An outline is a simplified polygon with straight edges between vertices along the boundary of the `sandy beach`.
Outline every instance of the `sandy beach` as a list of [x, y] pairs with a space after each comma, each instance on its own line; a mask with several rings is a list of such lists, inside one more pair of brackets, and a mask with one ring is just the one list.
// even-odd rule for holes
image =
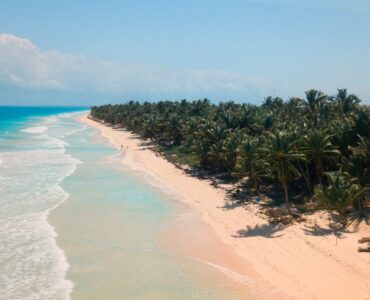
[[[356, 252], [359, 238], [370, 235], [370, 227], [364, 222], [350, 228], [352, 232], [334, 234], [327, 226], [328, 222], [326, 214], [318, 213], [307, 218], [305, 222], [288, 226], [278, 225], [271, 225], [257, 214], [257, 208], [252, 206], [248, 209], [237, 207], [230, 209], [225, 208], [226, 195], [224, 191], [213, 187], [205, 180], [201, 180], [187, 175], [181, 170], [157, 155], [131, 133], [121, 129], [117, 130], [91, 120], [86, 116], [82, 116], [80, 121], [99, 129], [102, 134], [110, 143], [124, 152], [122, 163], [134, 169], [148, 172], [161, 182], [172, 187], [182, 195], [181, 199], [199, 215], [204, 222], [208, 224], [214, 234], [222, 244], [221, 255], [216, 255], [210, 260], [205, 246], [200, 249], [192, 249], [191, 245], [182, 247], [191, 255], [199, 259], [207, 258], [207, 262], [225, 274], [244, 284], [266, 290], [269, 299], [370, 299], [370, 254]], [[243, 236], [235, 237], [240, 230], [244, 230]], [[176, 232], [167, 232], [167, 240]]]

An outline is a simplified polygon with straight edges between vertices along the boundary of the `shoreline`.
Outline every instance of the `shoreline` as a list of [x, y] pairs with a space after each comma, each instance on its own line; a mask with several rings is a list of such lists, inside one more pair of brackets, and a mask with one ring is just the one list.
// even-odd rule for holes
[[[92, 120], [85, 115], [79, 119], [82, 122], [99, 129], [102, 135], [108, 139], [110, 143], [119, 149], [122, 144], [125, 154], [121, 162], [133, 169], [148, 172], [158, 180], [175, 189], [183, 196], [181, 200], [190, 207], [200, 214], [202, 220], [208, 224], [217, 237], [228, 249], [224, 254], [232, 256], [231, 263], [227, 259], [223, 267], [233, 272], [260, 282], [274, 293], [269, 296], [275, 299], [286, 299], [290, 297], [301, 299], [370, 299], [370, 266], [367, 255], [357, 253], [357, 239], [370, 233], [370, 228], [365, 224], [360, 224], [357, 232], [348, 234], [344, 233], [338, 238], [334, 234], [319, 232], [308, 226], [318, 224], [325, 229], [326, 215], [322, 213], [314, 215], [305, 223], [288, 226], [278, 225], [271, 225], [257, 215], [257, 208], [252, 206], [249, 210], [241, 207], [230, 209], [224, 209], [226, 192], [211, 186], [207, 181], [191, 177], [146, 147], [143, 142], [130, 133], [124, 130], [117, 130]], [[241, 230], [245, 230], [245, 236], [236, 238], [235, 234]]]
[[[109, 144], [98, 130], [79, 124], [86, 127], [87, 131], [67, 141], [73, 146], [68, 152], [82, 161], [74, 174], [62, 181], [62, 188], [70, 194], [68, 200], [50, 214], [49, 222], [56, 229], [58, 246], [66, 253], [70, 267], [65, 278], [74, 283], [71, 299], [122, 299], [123, 294], [126, 299], [188, 299], [194, 292], [202, 299], [266, 299], [255, 294], [248, 284], [242, 285], [212, 266], [184, 252], [183, 245], [193, 245], [207, 254], [206, 246], [219, 247], [218, 252], [224, 248], [205, 223], [200, 220], [199, 215], [181, 201], [177, 201], [179, 195], [167, 185], [158, 181], [150, 175], [141, 171], [136, 171], [120, 163], [123, 155]], [[90, 137], [85, 140], [86, 132]], [[100, 189], [91, 189], [92, 185]], [[103, 183], [109, 178], [108, 184]]]

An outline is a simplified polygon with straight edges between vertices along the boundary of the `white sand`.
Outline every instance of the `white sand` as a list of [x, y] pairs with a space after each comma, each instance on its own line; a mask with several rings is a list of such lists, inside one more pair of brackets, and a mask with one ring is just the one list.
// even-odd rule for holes
[[[318, 213], [310, 217], [308, 222], [284, 227], [270, 225], [258, 215], [255, 206], [248, 209], [238, 207], [228, 210], [223, 208], [225, 203], [225, 192], [210, 185], [207, 181], [188, 176], [184, 172], [142, 145], [142, 141], [127, 131], [114, 129], [89, 119], [85, 115], [81, 121], [99, 129], [103, 135], [114, 145], [119, 148], [123, 145], [124, 156], [122, 163], [136, 169], [144, 170], [151, 173], [159, 180], [173, 187], [182, 194], [185, 202], [191, 207], [201, 214], [203, 220], [209, 224], [221, 241], [227, 245], [235, 254], [229, 253], [231, 258], [222, 265], [214, 266], [224, 271], [226, 275], [244, 275], [249, 279], [252, 275], [256, 282], [262, 282], [262, 287], [270, 289], [271, 299], [287, 299], [288, 295], [293, 298], [302, 299], [370, 299], [370, 253], [357, 253], [358, 239], [365, 236], [370, 236], [370, 227], [362, 222], [353, 233], [344, 233], [338, 238], [330, 231], [326, 232], [327, 224], [327, 216], [323, 213]], [[237, 231], [243, 229], [248, 229], [247, 237], [235, 238]], [[314, 234], [310, 234], [314, 221], [325, 229], [320, 229]]]

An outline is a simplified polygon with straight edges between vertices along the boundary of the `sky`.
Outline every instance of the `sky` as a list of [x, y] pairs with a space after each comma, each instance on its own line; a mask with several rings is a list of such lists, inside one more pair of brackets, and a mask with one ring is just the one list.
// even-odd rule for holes
[[128, 100], [151, 101], [170, 99], [174, 100], [208, 98], [215, 101], [233, 100], [241, 102], [261, 103], [265, 97], [270, 95], [283, 97], [304, 96], [304, 91], [314, 88], [333, 95], [338, 88], [346, 88], [370, 105], [370, 1], [364, 0], [173, 0], [100, 1], [88, 0], [0, 0], [0, 105], [87, 105], [124, 102]]

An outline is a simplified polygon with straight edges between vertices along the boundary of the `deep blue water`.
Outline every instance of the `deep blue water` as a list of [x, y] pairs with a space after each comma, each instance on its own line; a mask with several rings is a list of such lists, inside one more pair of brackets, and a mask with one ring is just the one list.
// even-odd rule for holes
[[43, 117], [62, 113], [75, 112], [90, 109], [87, 107], [40, 107], [32, 106], [28, 107], [10, 106], [0, 106], [0, 137], [5, 131], [12, 130], [17, 130], [21, 126], [28, 120], [37, 117]]

